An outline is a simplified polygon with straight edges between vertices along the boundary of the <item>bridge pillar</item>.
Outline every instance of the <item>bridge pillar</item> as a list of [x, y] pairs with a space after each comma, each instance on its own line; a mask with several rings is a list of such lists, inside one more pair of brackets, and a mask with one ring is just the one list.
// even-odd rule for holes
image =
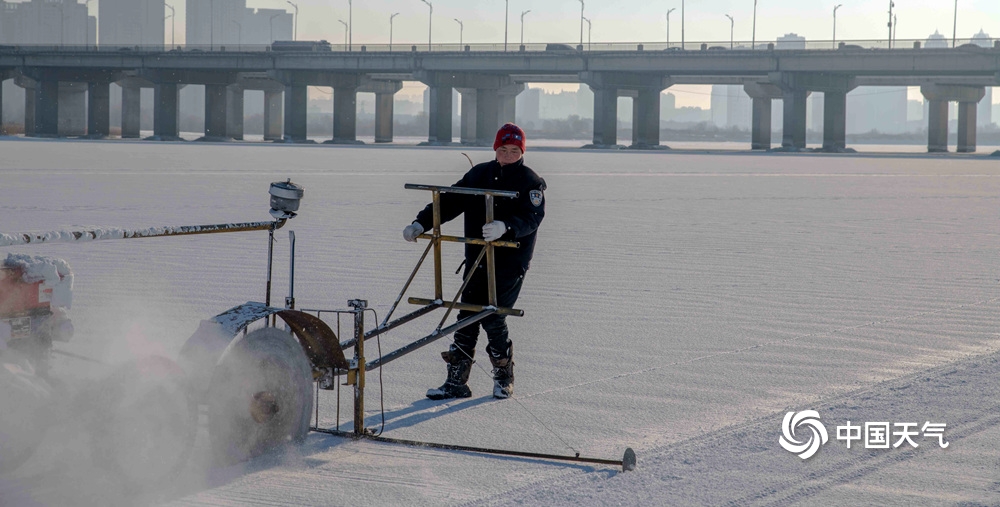
[[375, 143], [392, 143], [394, 134], [394, 93], [376, 93], [375, 116]]
[[203, 139], [211, 141], [227, 140], [229, 137], [227, 133], [228, 109], [227, 85], [221, 84], [205, 84], [205, 130]]
[[928, 104], [928, 152], [948, 152], [948, 102], [943, 100], [930, 100]]
[[960, 153], [973, 153], [976, 151], [977, 135], [977, 115], [978, 103], [964, 101], [958, 103], [958, 120], [957, 147], [956, 151]]
[[59, 136], [86, 136], [87, 118], [87, 104], [86, 100], [88, 88], [86, 84], [79, 82], [59, 82], [59, 98], [58, 125], [57, 132]]
[[357, 119], [357, 86], [338, 86], [334, 87], [333, 108], [333, 142], [351, 144], [360, 143], [357, 139], [356, 131]]
[[847, 94], [843, 92], [834, 92], [828, 91], [824, 92], [823, 147], [823, 151], [840, 152], [846, 150], [846, 124]]
[[501, 124], [499, 122], [499, 111], [500, 103], [498, 89], [476, 89], [476, 144], [483, 146], [487, 146], [492, 147], [496, 133]]
[[524, 83], [515, 83], [503, 87], [498, 90], [498, 98], [499, 102], [498, 111], [499, 116], [497, 128], [502, 125], [508, 122], [516, 122], [516, 98], [525, 88]]
[[24, 87], [25, 97], [24, 132], [25, 136], [33, 136], [35, 132], [35, 105], [36, 87], [34, 85]]
[[759, 82], [744, 83], [744, 91], [752, 98], [751, 141], [751, 150], [771, 150], [772, 122], [772, 100], [784, 97], [781, 91], [776, 85]]
[[428, 143], [433, 144], [447, 144], [452, 142], [452, 87], [445, 85], [429, 86], [429, 126]]
[[58, 136], [59, 101], [59, 82], [54, 80], [38, 80], [34, 97], [34, 136], [45, 137], [54, 137]]
[[617, 131], [618, 122], [617, 113], [618, 98], [621, 93], [633, 97], [633, 148], [654, 148], [659, 146], [659, 93], [672, 84], [670, 78], [659, 74], [594, 72], [580, 72], [580, 80], [590, 86], [594, 93], [594, 123], [593, 144], [585, 147], [602, 148], [618, 146]]
[[227, 123], [226, 128], [227, 136], [237, 140], [244, 140], [244, 88], [238, 84], [234, 84], [226, 87], [227, 115]]
[[108, 136], [110, 132], [110, 83], [106, 82], [88, 82], [87, 125], [87, 136], [91, 138], [104, 138]]
[[660, 101], [662, 89], [639, 89], [638, 94], [633, 103], [633, 148], [653, 148], [660, 145]]
[[474, 145], [476, 141], [477, 94], [477, 90], [473, 88], [458, 88], [457, 90], [461, 96], [460, 113], [460, 130], [459, 135], [461, 143], [467, 145]]
[[591, 87], [594, 94], [594, 110], [593, 147], [608, 147], [617, 145], [617, 109], [618, 89], [610, 87], [598, 88]]
[[784, 90], [783, 105], [783, 131], [782, 148], [803, 149], [806, 147], [806, 131], [807, 127], [806, 120], [808, 90], [803, 89]]
[[948, 144], [948, 102], [954, 101], [959, 103], [959, 127], [957, 152], [976, 152], [976, 108], [978, 103], [985, 95], [985, 87], [931, 84], [921, 86], [921, 93], [929, 103], [928, 126], [928, 152], [946, 152]]
[[264, 90], [264, 141], [271, 141], [280, 140], [282, 137], [282, 129], [283, 123], [282, 119], [283, 109], [283, 97], [281, 91], [271, 90]]
[[149, 139], [154, 140], [173, 141], [180, 140], [179, 133], [179, 85], [175, 83], [155, 83], [154, 88], [154, 127], [153, 136]]
[[141, 87], [136, 83], [124, 81], [121, 83], [122, 93], [122, 100], [121, 111], [122, 115], [121, 126], [121, 138], [136, 138], [140, 137], [140, 107]]
[[357, 89], [357, 93], [374, 93], [376, 97], [375, 112], [375, 143], [381, 143], [393, 142], [393, 122], [394, 94], [402, 89], [402, 81], [362, 79]]
[[303, 84], [286, 84], [284, 95], [284, 135], [283, 140], [286, 142], [307, 142], [307, 86]]

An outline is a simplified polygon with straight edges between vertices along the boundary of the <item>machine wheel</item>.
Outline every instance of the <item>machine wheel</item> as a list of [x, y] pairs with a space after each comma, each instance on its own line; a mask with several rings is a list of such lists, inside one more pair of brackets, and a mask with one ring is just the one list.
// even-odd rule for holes
[[311, 366], [300, 344], [290, 333], [276, 328], [262, 328], [235, 339], [222, 355], [214, 371], [208, 397], [209, 409], [209, 434], [215, 459], [220, 464], [230, 464], [250, 459], [287, 442], [300, 442], [308, 432], [313, 403]]
[[11, 351], [6, 351], [6, 357], [0, 355], [0, 407], [4, 407], [0, 411], [0, 473], [12, 471], [18, 467], [31, 456], [44, 437], [46, 431], [47, 413], [50, 409], [52, 393], [47, 383], [36, 375], [27, 361], [15, 360]]
[[168, 484], [170, 479], [180, 473], [187, 461], [193, 448], [197, 430], [197, 406], [190, 400], [183, 370], [172, 360], [159, 356], [152, 356], [121, 366], [113, 375], [97, 384], [96, 389], [85, 391], [76, 401], [78, 410], [91, 414], [91, 444], [95, 462], [125, 479], [130, 486], [139, 487]]

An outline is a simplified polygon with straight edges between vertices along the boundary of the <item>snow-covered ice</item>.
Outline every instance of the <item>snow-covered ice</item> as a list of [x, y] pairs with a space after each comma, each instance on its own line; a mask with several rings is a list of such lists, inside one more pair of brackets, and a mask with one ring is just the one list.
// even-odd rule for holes
[[[422, 395], [444, 378], [440, 341], [368, 375], [367, 427], [383, 425], [379, 391], [384, 391], [385, 437], [615, 459], [629, 446], [638, 452], [639, 469], [625, 474], [613, 467], [402, 447], [312, 433], [304, 445], [227, 469], [210, 468], [204, 423], [189, 467], [178, 481], [154, 492], [131, 492], [92, 463], [72, 423], [56, 425], [34, 458], [0, 481], [0, 505], [613, 505], [826, 504], [943, 505], [1000, 503], [1000, 397], [1000, 357], [997, 322], [1000, 299], [1000, 167], [996, 159], [976, 156], [587, 152], [529, 146], [526, 160], [549, 184], [547, 213], [520, 301], [526, 317], [509, 319], [516, 350], [516, 397], [493, 401], [488, 368], [473, 368], [471, 399], [432, 403]], [[0, 141], [0, 233], [267, 221], [269, 183], [290, 178], [307, 189], [298, 216], [276, 235], [273, 301], [282, 302], [287, 286], [287, 229], [297, 234], [295, 299], [299, 308], [338, 309], [361, 297], [383, 317], [424, 248], [403, 241], [401, 233], [430, 194], [402, 188], [405, 183], [452, 184], [469, 167], [462, 150], [483, 161], [488, 150], [447, 148]], [[249, 233], [8, 247], [7, 252], [63, 258], [74, 268], [74, 340], [59, 349], [116, 363], [152, 352], [173, 357], [202, 320], [264, 294], [267, 233]], [[947, 449], [928, 439], [885, 450], [846, 448], [835, 428], [848, 422], [946, 423]], [[816, 409], [830, 433], [829, 443], [805, 462], [778, 445], [784, 413]], [[67, 379], [66, 389], [100, 376], [108, 368], [57, 355], [53, 368]], [[383, 354], [430, 332], [441, 317], [436, 313], [381, 338]], [[320, 426], [336, 426], [336, 391], [321, 394]], [[340, 428], [350, 430], [351, 392], [341, 391]], [[409, 295], [433, 297], [427, 267]], [[446, 274], [461, 263], [460, 247], [445, 250]]]

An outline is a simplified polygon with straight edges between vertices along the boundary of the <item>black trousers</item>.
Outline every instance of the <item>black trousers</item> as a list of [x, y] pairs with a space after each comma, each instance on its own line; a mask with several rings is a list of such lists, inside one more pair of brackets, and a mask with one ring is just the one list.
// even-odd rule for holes
[[[512, 351], [505, 315], [491, 314], [480, 321], [455, 332], [453, 347], [460, 350], [470, 357], [474, 357], [480, 326], [485, 330], [488, 340], [487, 351], [493, 361], [512, 358]], [[513, 307], [519, 295], [524, 278], [524, 273], [514, 276], [505, 276], [497, 275], [497, 306], [509, 308]], [[464, 303], [482, 305], [488, 305], [488, 282], [485, 268], [475, 270], [477, 271], [463, 292], [461, 300]], [[479, 312], [463, 311], [458, 312], [457, 319], [461, 320], [474, 315]]]

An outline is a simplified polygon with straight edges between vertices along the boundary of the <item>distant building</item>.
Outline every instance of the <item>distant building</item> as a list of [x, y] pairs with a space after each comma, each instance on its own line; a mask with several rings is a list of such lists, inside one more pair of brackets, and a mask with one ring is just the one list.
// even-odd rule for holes
[[528, 87], [522, 93], [517, 96], [515, 103], [515, 114], [518, 123], [522, 123], [526, 125], [537, 123], [540, 119], [540, 101], [542, 92], [542, 88], [534, 88]]
[[223, 46], [236, 47], [242, 45], [268, 45], [277, 40], [292, 40], [294, 17], [292, 13], [281, 9], [254, 9], [246, 7], [246, 0], [186, 0], [186, 44], [192, 45], [216, 47]]
[[[992, 115], [993, 87], [985, 87], [985, 95], [978, 105], [977, 118], [977, 125], [983, 126], [993, 124]], [[990, 36], [981, 29], [979, 33], [975, 34], [972, 38], [972, 43], [982, 47], [988, 48], [992, 47], [993, 42]]]
[[924, 47], [929, 48], [946, 48], [949, 46], [948, 42], [942, 34], [941, 35], [936, 29], [935, 32], [929, 36], [925, 42]]
[[901, 87], [883, 86], [879, 87], [858, 87], [847, 95], [847, 133], [866, 133], [874, 130], [883, 133], [902, 133], [907, 130], [908, 94], [908, 87]]
[[114, 46], [161, 45], [165, 44], [165, 0], [98, 0], [100, 44]]
[[777, 39], [775, 49], [784, 50], [795, 50], [806, 49], [806, 38], [793, 33], [789, 33]]
[[722, 128], [737, 128], [746, 130], [750, 128], [752, 109], [752, 101], [740, 85], [712, 85], [710, 109], [712, 122], [716, 126]]
[[96, 18], [89, 16], [86, 5], [72, 0], [33, 0], [17, 3], [0, 0], [0, 43], [9, 44], [94, 45], [97, 39]]
[[660, 108], [661, 113], [660, 115], [661, 121], [664, 121], [672, 119], [676, 112], [676, 96], [671, 93], [661, 93]]

